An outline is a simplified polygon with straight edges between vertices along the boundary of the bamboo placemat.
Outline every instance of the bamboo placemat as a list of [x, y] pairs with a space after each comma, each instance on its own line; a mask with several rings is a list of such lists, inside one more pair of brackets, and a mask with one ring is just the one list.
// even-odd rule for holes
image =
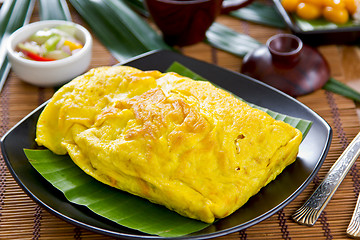
[[[360, 129], [356, 106], [353, 101], [324, 90], [319, 90], [314, 93], [297, 98], [323, 117], [333, 127], [333, 138], [329, 153], [322, 167], [312, 183], [290, 204], [263, 222], [242, 231], [218, 238], [221, 239], [349, 239], [346, 235], [346, 229], [352, 215], [360, 188], [359, 167], [355, 164], [314, 226], [308, 227], [297, 224], [290, 218], [295, 210], [302, 205], [315, 189], [337, 158]], [[0, 154], [0, 239], [113, 239], [69, 224], [52, 215], [32, 201], [18, 186], [6, 167], [3, 159]], [[53, 90], [31, 86], [18, 79], [14, 73], [11, 73], [0, 97], [0, 137], [20, 120], [42, 103], [51, 97]], [[332, 71], [332, 76], [341, 81], [356, 83], [360, 81], [359, 62], [359, 53], [357, 48], [353, 46], [324, 46], [319, 49], [328, 60]], [[214, 49], [203, 42], [195, 45], [181, 49], [183, 54], [239, 72], [241, 64], [241, 59], [230, 54]], [[240, 32], [246, 33], [263, 43], [271, 36], [284, 31], [245, 22], [226, 16], [221, 16], [218, 21]], [[91, 63], [91, 67], [116, 64], [117, 62], [98, 40], [94, 39], [93, 59]], [[75, 11], [71, 9], [73, 20], [87, 27]], [[38, 21], [37, 7], [35, 8], [32, 21]]]

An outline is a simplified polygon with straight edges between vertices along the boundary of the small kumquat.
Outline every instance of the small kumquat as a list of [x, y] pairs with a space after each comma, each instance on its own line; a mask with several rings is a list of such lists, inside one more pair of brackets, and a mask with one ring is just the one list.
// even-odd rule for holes
[[335, 8], [328, 6], [324, 8], [323, 13], [324, 18], [327, 19], [327, 20], [337, 24], [342, 24], [346, 23], [349, 19], [349, 15], [347, 10], [344, 8]]
[[297, 7], [296, 12], [296, 14], [300, 17], [304, 19], [309, 20], [315, 19], [321, 16], [321, 8], [315, 5], [314, 4], [301, 2]]

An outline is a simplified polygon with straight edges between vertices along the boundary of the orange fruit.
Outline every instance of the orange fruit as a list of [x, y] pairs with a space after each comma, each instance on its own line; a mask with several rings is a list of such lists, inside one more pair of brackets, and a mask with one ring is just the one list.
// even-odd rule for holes
[[324, 8], [323, 13], [324, 18], [327, 19], [327, 20], [337, 24], [342, 24], [346, 23], [349, 19], [349, 15], [348, 11], [344, 8], [337, 8], [329, 7], [329, 6]]
[[300, 0], [282, 0], [281, 3], [284, 8], [287, 12], [295, 12], [296, 9], [298, 4], [299, 4]]
[[323, 6], [325, 7], [327, 6], [335, 8], [343, 8], [345, 7], [345, 3], [344, 0], [323, 0]]
[[323, 7], [324, 5], [324, 0], [301, 0], [301, 2], [308, 3], [315, 5], [319, 7]]
[[299, 17], [304, 19], [306, 20], [310, 20], [318, 18], [321, 16], [321, 8], [313, 4], [309, 3], [302, 2], [297, 6], [296, 11], [296, 13]]
[[350, 14], [354, 14], [356, 12], [357, 8], [360, 4], [360, 0], [344, 0], [345, 6], [347, 10], [348, 10]]

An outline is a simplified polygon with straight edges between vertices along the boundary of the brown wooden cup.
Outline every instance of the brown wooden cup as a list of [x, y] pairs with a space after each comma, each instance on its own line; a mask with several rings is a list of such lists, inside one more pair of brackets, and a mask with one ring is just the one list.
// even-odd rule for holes
[[215, 20], [218, 15], [227, 13], [245, 6], [251, 3], [254, 0], [234, 0], [230, 1], [216, 0], [145, 0], [148, 9], [155, 23], [162, 32], [165, 42], [172, 46], [176, 45], [181, 46], [191, 45], [202, 41], [205, 37], [206, 32]]

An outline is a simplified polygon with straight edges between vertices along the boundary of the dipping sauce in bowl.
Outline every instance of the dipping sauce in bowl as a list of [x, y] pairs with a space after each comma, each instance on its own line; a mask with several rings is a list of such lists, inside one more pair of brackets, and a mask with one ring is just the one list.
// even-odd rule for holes
[[24, 81], [37, 86], [44, 87], [49, 87], [60, 86], [87, 71], [90, 64], [92, 53], [92, 39], [91, 35], [87, 29], [80, 25], [72, 22], [59, 20], [49, 20], [31, 23], [20, 28], [9, 36], [6, 46], [9, 60], [11, 64], [11, 68], [16, 75]]

